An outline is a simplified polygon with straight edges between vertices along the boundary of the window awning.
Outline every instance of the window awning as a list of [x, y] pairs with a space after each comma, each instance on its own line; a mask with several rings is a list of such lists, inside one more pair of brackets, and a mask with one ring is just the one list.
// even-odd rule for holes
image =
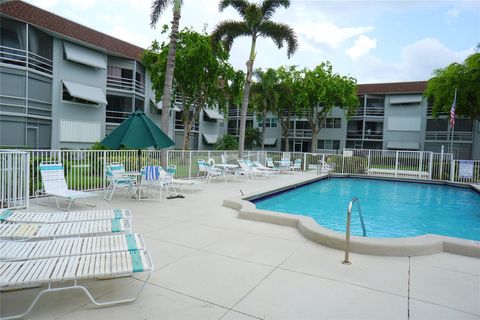
[[107, 67], [106, 61], [106, 57], [102, 54], [84, 47], [67, 42], [64, 42], [64, 50], [66, 59], [74, 62], [86, 65], [92, 67], [100, 69], [106, 69]]
[[265, 140], [264, 145], [267, 146], [274, 146], [276, 143], [277, 139], [276, 137], [274, 138], [265, 138]]
[[408, 142], [402, 141], [404, 142], [396, 141], [389, 141], [387, 144], [387, 149], [404, 150], [419, 150], [419, 142]]
[[216, 134], [212, 134], [202, 133], [203, 136], [207, 144], [214, 144], [216, 143], [218, 139], [218, 135]]
[[70, 95], [77, 98], [85, 100], [104, 105], [107, 105], [107, 101], [104, 93], [101, 88], [86, 85], [68, 81], [63, 80], [62, 82]]
[[205, 114], [211, 119], [214, 120], [224, 120], [224, 118], [218, 111], [211, 109], [204, 109]]
[[399, 95], [397, 96], [391, 96], [390, 99], [390, 103], [391, 105], [400, 104], [417, 104], [421, 103], [422, 99], [422, 96], [420, 95]]
[[[157, 110], [161, 110], [163, 109], [162, 104], [162, 102], [161, 101], [157, 103], [156, 103], [154, 99], [152, 97], [151, 102], [152, 104], [156, 106]], [[174, 107], [170, 109], [172, 111], [179, 112], [182, 110], [175, 105]]]

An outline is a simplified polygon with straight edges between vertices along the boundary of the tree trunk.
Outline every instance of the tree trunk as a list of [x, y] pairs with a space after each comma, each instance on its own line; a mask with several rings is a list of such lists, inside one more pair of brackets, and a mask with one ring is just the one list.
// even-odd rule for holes
[[246, 63], [247, 68], [247, 72], [244, 89], [242, 103], [241, 116], [240, 121], [239, 144], [239, 148], [238, 157], [241, 158], [243, 157], [245, 138], [246, 116], [248, 107], [250, 88], [251, 88], [253, 71], [253, 67], [255, 56], [256, 37], [252, 37], [251, 51], [249, 59]]
[[[162, 107], [161, 128], [169, 137], [169, 114], [172, 98], [172, 88], [174, 72], [176, 51], [176, 47], [178, 38], [179, 28], [179, 21], [181, 17], [181, 10], [180, 1], [176, 0], [175, 6], [173, 14], [172, 28], [170, 36], [169, 49], [167, 58], [165, 78], [162, 101]], [[167, 167], [167, 154], [164, 150], [161, 154], [161, 162], [162, 166]]]
[[317, 136], [319, 131], [317, 127], [315, 126], [316, 127], [312, 127], [312, 131], [311, 146], [311, 153], [316, 153], [317, 145]]
[[184, 128], [184, 135], [182, 147], [183, 150], [187, 150], [189, 149], [189, 145], [188, 147], [190, 137], [191, 127], [192, 122], [189, 119], [189, 111], [187, 115], [184, 114], [183, 120]]
[[262, 117], [263, 117], [262, 134], [262, 150], [263, 152], [265, 147], [266, 131], [266, 116], [267, 114], [266, 109], [264, 109]]

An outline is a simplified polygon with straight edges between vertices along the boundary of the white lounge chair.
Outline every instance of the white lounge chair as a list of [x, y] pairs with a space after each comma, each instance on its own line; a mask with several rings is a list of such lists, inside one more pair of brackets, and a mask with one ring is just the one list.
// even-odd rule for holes
[[226, 183], [226, 176], [224, 170], [210, 166], [202, 159], [198, 159], [197, 162], [199, 169], [199, 173], [201, 172], [205, 172], [206, 174], [206, 180], [208, 184], [212, 178], [215, 177], [223, 177]]
[[297, 159], [293, 162], [295, 163], [291, 166], [290, 165], [290, 170], [294, 172], [299, 172], [303, 169], [301, 167], [302, 163], [301, 159]]
[[324, 160], [320, 160], [319, 162], [319, 166], [318, 168], [320, 173], [328, 173], [332, 171], [333, 171], [334, 168], [326, 162]]
[[279, 170], [275, 168], [272, 168], [264, 166], [263, 164], [258, 161], [253, 161], [253, 165], [259, 170], [271, 173], [279, 173]]
[[127, 219], [131, 220], [132, 215], [129, 209], [117, 209], [103, 210], [83, 211], [61, 212], [31, 212], [15, 211], [8, 209], [4, 210], [0, 210], [0, 222], [27, 223], [60, 223], [69, 222], [92, 221], [100, 220], [123, 219]]
[[[26, 288], [45, 284], [49, 285], [37, 294], [25, 312], [9, 316], [4, 316], [0, 319], [15, 319], [24, 317], [32, 310], [42, 295], [51, 292], [59, 292], [69, 290], [80, 290], [84, 292], [94, 305], [101, 306], [111, 306], [135, 301], [142, 291], [154, 268], [152, 258], [147, 250], [133, 250], [120, 252], [71, 256], [40, 259], [32, 259], [16, 261], [6, 261], [0, 262], [0, 291]], [[137, 292], [132, 298], [110, 301], [99, 302], [94, 298], [86, 287], [78, 283], [79, 280], [130, 276], [142, 272], [148, 272], [147, 276]], [[53, 287], [55, 283], [63, 284], [59, 287]], [[65, 282], [73, 282], [66, 287]]]
[[0, 223], [0, 239], [13, 240], [46, 239], [53, 238], [84, 236], [99, 235], [119, 233], [131, 233], [131, 221], [127, 219], [113, 219], [111, 220], [104, 220], [60, 223], [46, 223], [42, 224], [26, 223]]
[[[167, 173], [162, 167], [158, 166], [147, 166], [142, 169], [142, 178], [139, 190], [139, 199], [142, 200], [149, 199], [148, 196], [149, 190], [155, 189], [159, 189], [159, 195], [158, 200], [161, 200], [163, 191], [164, 189], [168, 192], [171, 187], [174, 191], [175, 189], [172, 182], [172, 174]], [[142, 198], [143, 189], [146, 189], [146, 198]]]
[[143, 238], [140, 234], [123, 234], [119, 235], [114, 235], [87, 237], [63, 238], [47, 240], [31, 241], [0, 241], [0, 250], [2, 253], [0, 257], [0, 261], [5, 260], [13, 260], [36, 259], [91, 254], [119, 252], [145, 249], [145, 244]]
[[265, 176], [265, 173], [253, 167], [250, 167], [245, 160], [241, 159], [238, 159], [238, 163], [241, 169], [245, 174], [247, 177], [248, 178], [252, 177], [252, 178], [256, 177], [260, 177]]
[[[73, 190], [69, 190], [65, 179], [63, 163], [57, 162], [41, 162], [39, 166], [43, 187], [43, 191], [46, 195], [50, 195], [54, 197], [58, 208], [65, 211], [69, 210], [73, 202], [78, 199], [95, 198], [95, 204], [88, 204], [91, 206], [96, 206], [98, 199], [98, 195], [94, 193]], [[61, 207], [58, 200], [59, 198], [64, 200], [68, 203], [67, 207]], [[41, 190], [36, 191], [37, 202], [40, 204], [39, 197]]]
[[137, 198], [137, 195], [134, 180], [129, 176], [125, 174], [125, 169], [122, 163], [112, 163], [107, 165], [105, 169], [105, 175], [108, 181], [108, 185], [104, 195], [104, 200], [110, 201], [115, 191], [119, 189], [127, 189], [128, 194], [133, 193], [134, 197]]

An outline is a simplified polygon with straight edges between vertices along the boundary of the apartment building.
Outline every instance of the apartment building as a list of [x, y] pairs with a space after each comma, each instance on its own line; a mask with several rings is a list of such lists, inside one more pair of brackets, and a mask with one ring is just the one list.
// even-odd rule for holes
[[[448, 113], [441, 114], [437, 119], [432, 116], [432, 109], [423, 95], [427, 85], [426, 81], [410, 82], [367, 84], [360, 84], [358, 88], [359, 106], [354, 115], [347, 119], [343, 110], [335, 108], [326, 120], [317, 137], [316, 151], [339, 152], [345, 148], [382, 149], [399, 150], [420, 150], [441, 152], [443, 146], [445, 152], [452, 152], [458, 159], [480, 159], [480, 122], [460, 117], [456, 119], [452, 145], [448, 129]], [[306, 119], [299, 117], [293, 117], [290, 124], [290, 130], [288, 135], [290, 151], [311, 152], [312, 132]], [[270, 116], [267, 120], [266, 134], [267, 138], [267, 149], [282, 150], [285, 143], [282, 136], [282, 131], [277, 119]], [[230, 109], [227, 132], [233, 135], [238, 135], [239, 119], [239, 109]], [[247, 114], [247, 126], [258, 127], [261, 131], [261, 124], [253, 114]]]
[[[150, 76], [140, 61], [140, 56], [144, 49], [94, 30], [21, 1], [1, 1], [0, 8], [0, 147], [45, 149], [72, 148], [88, 148], [109, 133], [134, 111], [141, 109], [160, 126], [162, 109], [161, 103], [155, 103], [155, 94], [151, 87]], [[191, 148], [212, 148], [218, 137], [223, 117], [212, 109], [202, 114], [192, 134]], [[175, 136], [178, 148], [182, 143], [183, 128], [181, 122], [182, 106], [176, 101], [167, 111], [170, 115], [170, 136]]]

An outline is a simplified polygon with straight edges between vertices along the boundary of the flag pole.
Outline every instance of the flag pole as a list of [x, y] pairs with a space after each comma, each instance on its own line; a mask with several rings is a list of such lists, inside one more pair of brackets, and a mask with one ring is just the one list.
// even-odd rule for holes
[[453, 156], [453, 147], [454, 129], [455, 125], [456, 103], [457, 93], [457, 89], [455, 89], [454, 102], [453, 100], [452, 106], [450, 112], [450, 119], [451, 135], [450, 148], [450, 152]]

